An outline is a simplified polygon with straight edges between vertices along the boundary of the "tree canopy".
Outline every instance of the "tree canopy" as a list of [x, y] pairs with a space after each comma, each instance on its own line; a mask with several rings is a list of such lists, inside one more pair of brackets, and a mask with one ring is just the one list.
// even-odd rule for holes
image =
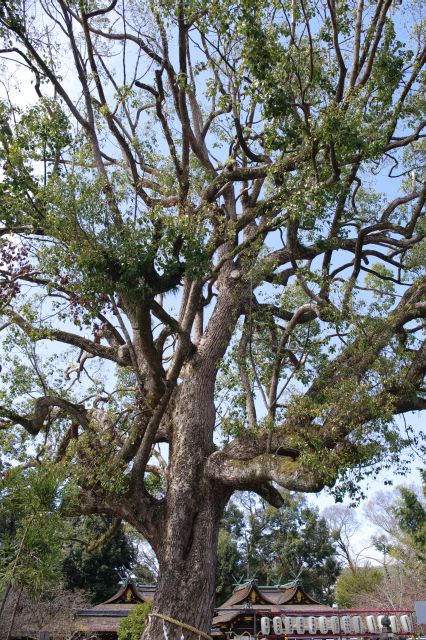
[[[66, 616], [67, 602], [71, 606], [91, 602], [97, 604], [117, 592], [119, 583], [133, 568], [138, 560], [135, 546], [120, 520], [108, 523], [108, 518], [93, 516], [85, 520], [81, 518], [63, 518], [59, 506], [64, 477], [58, 476], [42, 467], [30, 468], [24, 471], [20, 470], [9, 472], [8, 482], [0, 490], [0, 615], [3, 621], [5, 638], [10, 638], [15, 626], [26, 619], [32, 629], [42, 626], [44, 617], [51, 618], [56, 608], [59, 617]], [[139, 569], [141, 573], [147, 568], [142, 565]], [[63, 624], [71, 624], [68, 618]], [[64, 606], [57, 605], [62, 599]]]
[[[129, 539], [125, 534], [122, 525], [116, 527], [112, 535], [105, 540], [100, 539], [110, 530], [111, 524], [97, 516], [86, 522], [73, 522], [74, 538], [66, 545], [62, 567], [62, 577], [65, 588], [73, 591], [77, 589], [83, 591], [95, 605], [106, 600], [113, 595], [118, 589], [119, 582], [129, 574], [135, 565], [137, 554]], [[94, 550], [90, 546], [94, 540], [102, 542]]]
[[[60, 468], [64, 478], [60, 500], [63, 515], [102, 513], [129, 522], [150, 542], [159, 559], [159, 583], [154, 609], [208, 629], [214, 595], [214, 566], [220, 517], [233, 490], [253, 490], [277, 507], [284, 501], [275, 485], [299, 492], [356, 491], [360, 477], [387, 464], [404, 464], [404, 447], [415, 444], [416, 435], [394, 416], [425, 409], [425, 162], [425, 23], [417, 0], [338, 1], [286, 0], [168, 0], [142, 3], [99, 0], [4, 0], [0, 7], [0, 31], [4, 97], [0, 107], [0, 295], [2, 350], [0, 434], [5, 466]], [[35, 98], [23, 105], [17, 73]], [[143, 636], [154, 637], [161, 623], [152, 617]], [[203, 569], [206, 589], [193, 577]]]
[[304, 497], [286, 492], [282, 493], [284, 504], [279, 510], [264, 504], [257, 504], [253, 501], [248, 509], [233, 500], [226, 510], [219, 535], [218, 558], [217, 600], [220, 605], [231, 594], [236, 583], [249, 579], [255, 579], [259, 585], [284, 584], [299, 578], [307, 592], [320, 602], [332, 604], [333, 600], [333, 587], [340, 570], [340, 564], [337, 559], [332, 537], [325, 521], [314, 508], [310, 507]]
[[24, 589], [31, 594], [42, 595], [49, 591], [56, 581], [60, 580], [62, 538], [64, 527], [55, 505], [58, 493], [58, 479], [52, 474], [48, 475], [38, 469], [30, 469], [27, 473], [18, 475], [9, 484], [7, 488], [0, 492], [0, 589], [3, 595], [1, 605], [2, 610], [10, 588], [20, 592]]
[[426, 562], [426, 504], [425, 500], [426, 496], [426, 471], [422, 469], [423, 491], [423, 500], [411, 489], [404, 487], [400, 488], [401, 497], [393, 506], [393, 512], [400, 530], [403, 535], [403, 539], [395, 549], [395, 553], [398, 553], [398, 547], [403, 546], [404, 542], [413, 550], [417, 559], [422, 562]]

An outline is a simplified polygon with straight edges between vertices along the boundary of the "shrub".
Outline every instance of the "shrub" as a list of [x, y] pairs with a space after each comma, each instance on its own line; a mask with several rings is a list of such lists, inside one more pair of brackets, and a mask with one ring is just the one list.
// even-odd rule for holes
[[384, 572], [381, 567], [373, 566], [367, 566], [363, 567], [356, 567], [354, 570], [346, 569], [341, 573], [337, 580], [335, 588], [335, 598], [337, 603], [340, 608], [352, 608], [356, 603], [357, 598], [361, 595], [372, 593], [376, 588], [384, 580]]
[[123, 620], [121, 622], [118, 628], [118, 640], [140, 640], [142, 634], [145, 628], [146, 620], [152, 606], [152, 602], [145, 602], [135, 606], [131, 613]]

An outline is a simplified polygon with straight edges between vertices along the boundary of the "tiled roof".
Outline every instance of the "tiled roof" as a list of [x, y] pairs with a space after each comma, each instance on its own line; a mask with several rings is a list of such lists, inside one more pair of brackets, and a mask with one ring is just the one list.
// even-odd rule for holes
[[216, 610], [227, 609], [240, 606], [247, 602], [252, 607], [262, 604], [275, 606], [280, 604], [280, 608], [289, 603], [298, 608], [304, 606], [306, 608], [318, 606], [325, 607], [306, 594], [300, 584], [296, 583], [290, 586], [288, 584], [281, 586], [258, 586], [252, 581], [236, 588], [228, 600]]

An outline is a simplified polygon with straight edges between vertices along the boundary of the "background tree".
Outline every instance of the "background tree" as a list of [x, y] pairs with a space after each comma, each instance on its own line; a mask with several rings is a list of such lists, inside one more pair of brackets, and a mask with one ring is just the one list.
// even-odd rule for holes
[[[397, 521], [400, 530], [408, 540], [408, 544], [413, 550], [417, 559], [426, 564], [426, 504], [425, 499], [421, 500], [412, 489], [401, 487], [399, 490], [401, 495], [400, 499], [393, 506], [392, 510]], [[423, 497], [426, 498], [426, 471], [422, 469], [423, 491]]]
[[[356, 560], [338, 577], [336, 588], [336, 600], [339, 606], [361, 608], [368, 607], [401, 609], [414, 607], [414, 601], [424, 599], [426, 595], [424, 544], [422, 540], [422, 524], [424, 516], [424, 505], [418, 491], [404, 487], [399, 487], [391, 492], [380, 492], [371, 499], [365, 508], [366, 517], [376, 526], [376, 533], [372, 536], [370, 548], [357, 554]], [[373, 557], [373, 547], [382, 555]]]
[[245, 510], [243, 505], [239, 508], [233, 500], [227, 509], [219, 535], [218, 558], [218, 573], [219, 579], [217, 584], [218, 600], [229, 596], [236, 582], [255, 578], [260, 585], [271, 584], [284, 584], [299, 577], [307, 591], [321, 602], [333, 602], [333, 587], [340, 569], [327, 525], [324, 519], [320, 518], [317, 510], [308, 506], [305, 498], [282, 491], [283, 505], [279, 510], [264, 504], [253, 503], [250, 510]]
[[243, 511], [235, 499], [228, 503], [221, 522], [218, 539], [216, 581], [216, 605], [219, 606], [229, 598], [238, 582], [239, 582], [247, 575], [248, 571], [249, 561], [247, 557], [248, 543], [246, 524]]
[[357, 608], [361, 599], [369, 609], [373, 606], [371, 598], [373, 593], [377, 592], [377, 588], [383, 583], [384, 577], [384, 572], [382, 567], [376, 566], [367, 566], [363, 565], [345, 569], [338, 578], [335, 589], [335, 599], [339, 607], [344, 608]]
[[118, 520], [113, 532], [105, 518], [94, 516], [87, 520], [63, 518], [58, 509], [62, 477], [42, 467], [21, 470], [15, 469], [8, 471], [8, 480], [0, 492], [0, 611], [2, 637], [7, 638], [16, 630], [31, 635], [44, 627], [48, 621], [55, 635], [67, 636], [73, 625], [66, 603], [71, 607], [88, 605], [90, 601], [97, 603], [107, 598], [117, 590], [119, 582], [134, 566], [138, 559], [135, 547]]
[[45, 469], [30, 469], [21, 474], [11, 471], [8, 487], [0, 492], [0, 526], [1, 530], [0, 547], [0, 591], [2, 595], [0, 605], [0, 613], [3, 619], [7, 611], [7, 604], [14, 601], [8, 619], [8, 626], [4, 636], [8, 640], [12, 633], [16, 615], [19, 609], [22, 595], [42, 597], [47, 595], [60, 579], [61, 545], [64, 527], [55, 504], [58, 493], [59, 477], [54, 473], [47, 473]]
[[75, 630], [75, 611], [90, 606], [88, 602], [80, 592], [72, 592], [65, 590], [61, 584], [57, 583], [48, 590], [36, 594], [24, 588], [22, 592], [12, 590], [9, 594], [6, 604], [0, 617], [0, 638], [7, 638], [13, 616], [14, 620], [11, 637], [37, 637], [42, 630], [47, 631], [59, 640], [67, 640]]
[[58, 510], [57, 498], [60, 492], [60, 480], [44, 469], [32, 469], [22, 474], [13, 470], [7, 488], [0, 493], [0, 584], [7, 594], [8, 587], [18, 590], [22, 585], [30, 596], [35, 594], [39, 598], [57, 584], [61, 584], [65, 589], [85, 591], [87, 596], [98, 602], [110, 596], [117, 590], [119, 582], [134, 568], [138, 560], [136, 547], [120, 521], [113, 523], [106, 518], [95, 516], [85, 519], [63, 519]]
[[[415, 1], [396, 8], [390, 0], [372, 3], [299, 0], [293, 2], [202, 0], [141, 3], [3, 0], [0, 9], [1, 51], [7, 70], [0, 122], [1, 192], [0, 265], [3, 349], [0, 433], [4, 452], [18, 464], [63, 466], [62, 512], [73, 515], [100, 513], [127, 521], [149, 541], [158, 557], [159, 573], [154, 610], [208, 630], [212, 613], [219, 521], [234, 490], [253, 490], [277, 507], [283, 500], [273, 483], [298, 492], [355, 490], [361, 475], [403, 458], [400, 451], [414, 438], [394, 422], [394, 415], [426, 408], [423, 383], [425, 367], [424, 180], [424, 26]], [[34, 104], [19, 110], [16, 90], [8, 82], [17, 66], [34, 85]], [[153, 616], [144, 633], [145, 640], [162, 634], [162, 622]], [[169, 639], [180, 638], [181, 630], [170, 625]]]
[[337, 554], [348, 567], [350, 571], [357, 569], [360, 552], [354, 550], [354, 543], [360, 530], [360, 523], [354, 509], [348, 506], [344, 506], [339, 503], [324, 509], [321, 514], [325, 520], [329, 529]]
[[96, 515], [87, 520], [81, 520], [73, 523], [73, 539], [64, 550], [64, 558], [62, 566], [62, 575], [65, 588], [73, 591], [77, 589], [85, 593], [92, 603], [98, 604], [112, 596], [118, 589], [119, 583], [130, 573], [136, 563], [137, 555], [136, 550], [125, 533], [122, 525], [119, 521], [113, 534], [106, 540], [98, 544], [101, 538], [110, 530], [112, 523]]

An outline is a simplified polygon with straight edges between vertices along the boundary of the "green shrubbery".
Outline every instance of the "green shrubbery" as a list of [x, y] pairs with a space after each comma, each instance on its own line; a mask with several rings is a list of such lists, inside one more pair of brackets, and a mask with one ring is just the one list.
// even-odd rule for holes
[[120, 624], [118, 630], [118, 640], [140, 640], [142, 634], [145, 628], [146, 620], [148, 615], [151, 610], [152, 604], [151, 602], [145, 602], [135, 606], [131, 613]]

